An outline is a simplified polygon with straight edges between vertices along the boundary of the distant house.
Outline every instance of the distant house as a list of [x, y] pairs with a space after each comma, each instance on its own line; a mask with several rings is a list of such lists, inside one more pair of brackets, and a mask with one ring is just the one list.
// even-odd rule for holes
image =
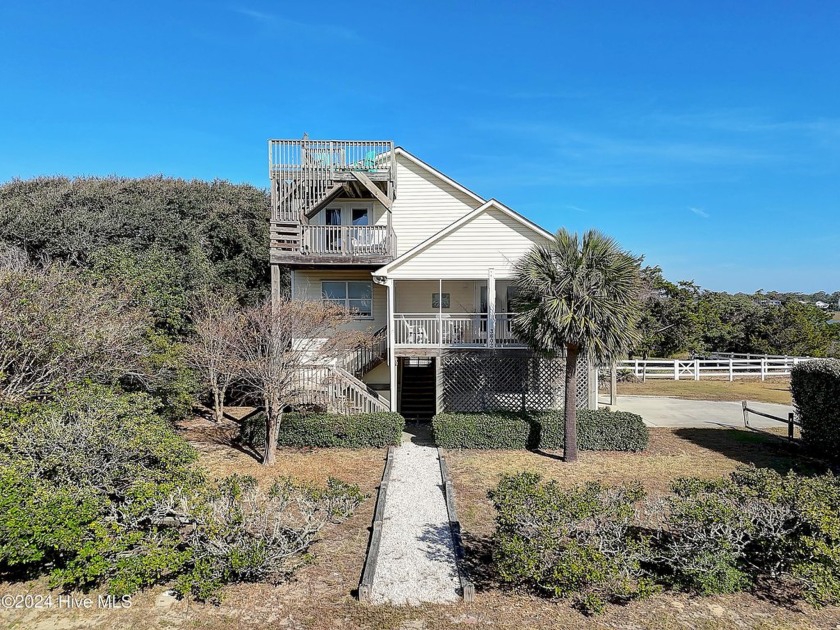
[[824, 309], [828, 309], [830, 305], [827, 303], [823, 301], [816, 301], [815, 304], [818, 308]]
[[763, 299], [759, 301], [759, 305], [760, 304], [764, 306], [781, 306], [782, 304], [781, 300], [773, 299]]
[[[271, 260], [274, 295], [279, 295], [280, 268], [289, 268], [293, 299], [326, 300], [347, 306], [355, 315], [355, 327], [376, 332], [378, 343], [374, 352], [348, 357], [330, 383], [339, 382], [336, 397], [363, 401], [365, 410], [390, 409], [408, 417], [427, 418], [439, 411], [463, 411], [540, 409], [562, 406], [562, 361], [538, 358], [511, 331], [515, 263], [535, 244], [548, 242], [554, 235], [494, 199], [486, 200], [390, 141], [320, 141], [304, 140], [270, 140], [270, 171], [272, 199]], [[577, 396], [581, 406], [596, 407], [596, 374], [592, 366], [582, 366]]]

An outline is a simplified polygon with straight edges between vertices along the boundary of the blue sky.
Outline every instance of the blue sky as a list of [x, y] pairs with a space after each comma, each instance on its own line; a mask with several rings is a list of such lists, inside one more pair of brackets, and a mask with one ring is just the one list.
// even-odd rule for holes
[[840, 290], [840, 2], [529, 2], [334, 2], [230, 1], [60, 2], [4, 0], [0, 11], [0, 180], [46, 174], [139, 176], [149, 174], [267, 184], [266, 141], [269, 137], [390, 138], [484, 197], [497, 198], [547, 228], [601, 229], [674, 279], [691, 279], [712, 290]]

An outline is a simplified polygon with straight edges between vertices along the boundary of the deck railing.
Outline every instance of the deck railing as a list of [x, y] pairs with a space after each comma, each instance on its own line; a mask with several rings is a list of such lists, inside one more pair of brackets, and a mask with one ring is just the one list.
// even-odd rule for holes
[[367, 226], [342, 225], [338, 226], [320, 225], [302, 225], [301, 230], [301, 247], [300, 254], [306, 256], [328, 255], [358, 257], [379, 256], [386, 256], [393, 255], [396, 250], [396, 241], [392, 230], [383, 225]]
[[275, 176], [279, 173], [291, 174], [313, 169], [329, 172], [338, 172], [354, 170], [361, 170], [369, 173], [388, 172], [391, 168], [393, 141], [369, 140], [358, 141], [293, 139], [294, 140], [271, 140], [269, 144], [270, 176]]
[[395, 315], [395, 343], [400, 345], [415, 346], [461, 347], [502, 346], [523, 345], [512, 334], [510, 323], [512, 313], [496, 313], [494, 332], [492, 339], [489, 334], [488, 317], [487, 313], [400, 313]]
[[283, 222], [298, 222], [301, 215], [329, 196], [336, 186], [352, 177], [351, 172], [363, 173], [371, 179], [394, 181], [395, 159], [393, 142], [377, 140], [351, 141], [337, 140], [310, 140], [305, 138], [292, 140], [269, 140], [269, 174], [272, 181], [272, 220]]

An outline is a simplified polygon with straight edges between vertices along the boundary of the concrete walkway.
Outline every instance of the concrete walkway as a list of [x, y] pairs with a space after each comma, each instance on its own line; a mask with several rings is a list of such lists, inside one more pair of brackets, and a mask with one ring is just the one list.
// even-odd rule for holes
[[445, 603], [460, 601], [458, 572], [443, 489], [437, 448], [406, 441], [394, 453], [393, 464], [386, 497], [381, 539], [376, 570], [371, 591], [371, 601], [375, 603], [406, 604], [416, 605], [425, 602]]
[[[641, 396], [618, 396], [616, 410], [632, 412], [640, 415], [650, 427], [679, 427], [692, 428], [717, 426], [743, 428], [743, 416], [741, 402], [689, 400], [667, 397]], [[792, 407], [778, 404], [750, 402], [749, 408], [786, 419]], [[749, 421], [751, 426], [758, 428], [781, 428], [787, 425], [784, 423], [750, 414]]]

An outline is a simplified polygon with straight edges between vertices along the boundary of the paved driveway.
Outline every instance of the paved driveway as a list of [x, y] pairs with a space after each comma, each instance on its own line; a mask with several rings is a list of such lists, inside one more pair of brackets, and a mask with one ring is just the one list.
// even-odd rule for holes
[[[732, 402], [689, 400], [667, 397], [639, 396], [618, 396], [616, 409], [635, 413], [641, 416], [649, 427], [709, 427], [718, 426], [743, 428], [743, 414], [740, 402]], [[778, 404], [750, 402], [749, 408], [786, 419], [792, 407]], [[777, 427], [785, 427], [784, 423], [750, 414], [750, 425], [758, 428]]]

